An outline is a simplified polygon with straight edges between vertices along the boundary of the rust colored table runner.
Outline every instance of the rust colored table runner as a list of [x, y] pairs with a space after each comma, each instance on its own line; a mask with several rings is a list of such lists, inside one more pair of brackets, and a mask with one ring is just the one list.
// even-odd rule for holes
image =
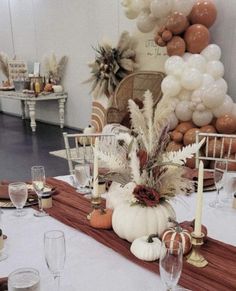
[[[130, 251], [130, 243], [120, 238], [111, 230], [99, 230], [91, 227], [86, 217], [91, 210], [90, 201], [80, 195], [69, 184], [52, 178], [47, 179], [48, 184], [55, 186], [60, 193], [54, 197], [53, 204], [53, 208], [48, 209], [48, 213], [53, 217], [62, 222], [83, 232], [122, 255], [133, 262], [149, 270], [158, 274], [159, 270], [158, 262], [147, 262], [137, 259]], [[202, 253], [209, 262], [208, 266], [204, 268], [197, 268], [185, 262], [179, 284], [194, 291], [201, 291], [205, 290], [210, 291], [236, 290], [236, 247], [232, 246], [210, 238], [208, 238], [207, 243], [205, 243], [201, 250]]]

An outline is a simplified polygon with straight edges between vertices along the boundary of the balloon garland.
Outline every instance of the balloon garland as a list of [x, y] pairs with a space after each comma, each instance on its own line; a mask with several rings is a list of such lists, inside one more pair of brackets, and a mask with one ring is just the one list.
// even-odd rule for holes
[[144, 33], [153, 31], [156, 44], [163, 47], [166, 46], [169, 57], [165, 63], [165, 68], [166, 76], [162, 82], [161, 87], [164, 95], [175, 101], [175, 109], [171, 116], [171, 129], [175, 128], [179, 122], [192, 121], [197, 126], [201, 127], [210, 124], [214, 118], [218, 118], [225, 115], [232, 115], [236, 117], [236, 106], [231, 97], [227, 95], [228, 86], [226, 82], [223, 78], [224, 74], [224, 66], [220, 60], [221, 56], [221, 50], [219, 46], [215, 44], [210, 44], [210, 34], [209, 29], [214, 23], [217, 17], [217, 10], [213, 0], [123, 0], [122, 4], [124, 8], [125, 15], [130, 19], [136, 19], [136, 23], [139, 30]]

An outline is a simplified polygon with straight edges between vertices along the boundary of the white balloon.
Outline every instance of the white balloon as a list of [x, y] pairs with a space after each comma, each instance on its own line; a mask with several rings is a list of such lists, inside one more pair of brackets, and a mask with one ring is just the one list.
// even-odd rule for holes
[[194, 123], [195, 124], [200, 127], [207, 125], [212, 121], [213, 117], [213, 116], [212, 112], [208, 110], [202, 111], [196, 111], [198, 110], [194, 111], [192, 115], [192, 119]]
[[138, 14], [139, 16], [139, 10], [138, 12], [131, 9], [125, 9], [124, 12], [127, 18], [132, 20], [133, 19], [137, 18]]
[[217, 118], [226, 114], [227, 114], [231, 113], [233, 109], [233, 104], [234, 106], [232, 98], [230, 96], [226, 95], [225, 98], [224, 102], [218, 107], [213, 109], [212, 111], [215, 117], [217, 117]]
[[192, 9], [194, 2], [193, 0], [174, 0], [173, 5], [172, 11], [174, 12], [176, 11], [181, 13], [186, 16], [188, 16], [190, 13]]
[[124, 12], [127, 18], [129, 19], [133, 19], [137, 18], [137, 17], [139, 14], [141, 10], [141, 8], [138, 0], [134, 0], [130, 1], [122, 1], [122, 5], [124, 6]]
[[178, 95], [181, 89], [181, 86], [179, 81], [178, 80], [178, 79], [171, 75], [168, 75], [168, 76], [164, 78], [161, 84], [161, 87], [163, 94], [167, 95], [169, 97], [173, 97]]
[[161, 18], [166, 16], [171, 12], [172, 6], [172, 0], [153, 0], [151, 3], [150, 8], [152, 15], [156, 17], [157, 18]]
[[226, 94], [228, 90], [228, 86], [226, 81], [222, 78], [221, 78], [217, 80], [216, 79], [215, 84], [216, 84], [223, 90], [225, 94]]
[[170, 112], [169, 119], [169, 130], [171, 130], [175, 129], [178, 124], [179, 121], [178, 120], [174, 112], [172, 112], [171, 114]]
[[216, 60], [216, 61], [220, 60], [221, 56], [221, 49], [218, 45], [214, 44], [211, 44], [207, 46], [201, 53], [201, 55], [205, 57], [207, 61], [211, 61]]
[[138, 29], [142, 32], [145, 33], [149, 32], [153, 30], [155, 26], [156, 19], [149, 14], [148, 11], [144, 10], [138, 15], [138, 16], [136, 24]]
[[182, 89], [178, 95], [178, 99], [181, 100], [190, 100], [192, 93], [193, 92], [185, 89]]
[[187, 63], [190, 68], [194, 68], [198, 70], [202, 73], [204, 73], [206, 69], [206, 61], [204, 57], [199, 54], [193, 54], [188, 58]]
[[202, 81], [203, 79], [202, 75], [197, 69], [193, 68], [186, 68], [183, 73], [181, 80], [181, 84], [185, 89], [190, 90], [194, 90], [198, 88], [202, 85]]
[[177, 117], [180, 121], [187, 121], [191, 120], [192, 114], [191, 106], [191, 102], [189, 101], [180, 101], [177, 105], [175, 111], [175, 113]]
[[171, 74], [177, 76], [181, 76], [186, 66], [185, 62], [183, 61], [182, 57], [178, 56], [171, 56], [166, 60], [165, 65], [164, 64], [166, 74], [169, 75]]
[[192, 55], [191, 53], [187, 52], [185, 53], [184, 54], [182, 57], [186, 63], [188, 60]]
[[206, 72], [207, 73], [211, 75], [212, 75], [212, 77], [216, 80], [223, 77], [224, 73], [224, 64], [223, 66], [222, 62], [218, 61], [210, 61], [207, 63]]
[[139, 5], [141, 8], [142, 9], [149, 9], [150, 7], [151, 1], [153, 0], [138, 0], [139, 4]]
[[198, 89], [193, 91], [192, 96], [191, 94], [191, 99], [192, 101], [197, 103], [201, 103], [202, 101], [203, 95], [204, 97], [205, 89], [201, 87]]
[[203, 78], [202, 87], [204, 88], [208, 88], [209, 86], [210, 85], [214, 83], [215, 82], [214, 78], [210, 75], [205, 73], [204, 75], [203, 73]]
[[202, 97], [202, 100], [205, 106], [211, 109], [215, 108], [219, 106], [223, 103], [225, 98], [225, 94], [223, 90], [216, 84], [215, 83], [211, 85], [208, 88], [204, 89], [204, 93]]
[[196, 107], [196, 110], [199, 111], [203, 112], [204, 111], [207, 109], [203, 103], [199, 103]]

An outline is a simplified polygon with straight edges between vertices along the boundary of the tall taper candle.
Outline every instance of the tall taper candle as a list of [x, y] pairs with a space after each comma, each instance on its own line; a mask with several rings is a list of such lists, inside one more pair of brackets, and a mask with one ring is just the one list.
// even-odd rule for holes
[[201, 223], [202, 217], [203, 199], [203, 178], [204, 168], [203, 163], [201, 160], [199, 164], [198, 179], [198, 184], [197, 195], [196, 200], [197, 198], [196, 205], [196, 209], [195, 222], [195, 226], [194, 231], [195, 235], [200, 236], [201, 234]]
[[97, 198], [99, 196], [98, 187], [98, 158], [97, 154], [99, 142], [98, 138], [95, 138], [94, 153], [94, 157], [93, 174], [93, 192], [92, 196], [95, 198]]

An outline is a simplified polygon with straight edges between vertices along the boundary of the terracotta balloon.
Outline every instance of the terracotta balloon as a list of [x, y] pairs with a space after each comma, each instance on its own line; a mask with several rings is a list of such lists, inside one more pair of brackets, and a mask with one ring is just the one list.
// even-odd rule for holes
[[159, 34], [157, 34], [154, 39], [155, 43], [159, 46], [161, 47], [165, 47], [166, 45], [166, 43]]
[[162, 34], [162, 40], [166, 42], [170, 41], [173, 36], [171, 31], [167, 30], [165, 30]]
[[192, 24], [201, 24], [207, 27], [207, 28], [211, 27], [214, 23], [216, 19], [217, 15], [217, 10], [215, 4], [210, 0], [200, 0], [195, 3], [192, 9], [190, 16], [190, 20]]
[[204, 25], [198, 24], [194, 24], [189, 27], [185, 33], [184, 38], [187, 47], [187, 51], [194, 54], [199, 53], [205, 48], [208, 46], [210, 39], [210, 35], [209, 31]]
[[176, 12], [173, 13], [167, 17], [166, 28], [174, 34], [177, 35], [183, 33], [189, 25], [189, 23], [186, 16], [185, 17], [182, 13]]
[[169, 56], [175, 56], [173, 55], [181, 56], [183, 55], [186, 49], [185, 41], [179, 36], [175, 36], [171, 39], [172, 40], [168, 42], [167, 47], [167, 52]]

